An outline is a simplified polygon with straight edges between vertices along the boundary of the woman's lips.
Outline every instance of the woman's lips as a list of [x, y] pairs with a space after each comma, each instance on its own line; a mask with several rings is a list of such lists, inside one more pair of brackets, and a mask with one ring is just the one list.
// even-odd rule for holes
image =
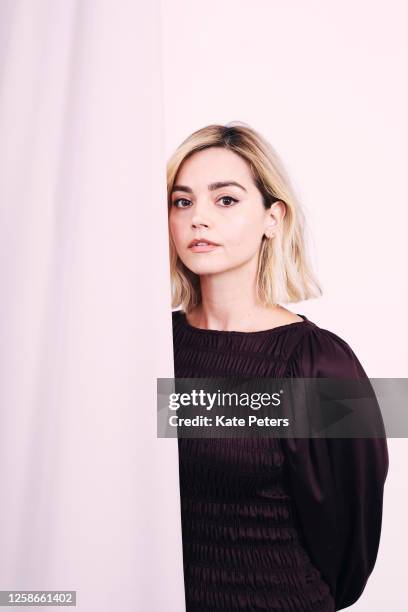
[[195, 253], [203, 253], [212, 251], [220, 247], [220, 245], [211, 244], [207, 244], [205, 245], [194, 245], [190, 247], [189, 246], [189, 250]]

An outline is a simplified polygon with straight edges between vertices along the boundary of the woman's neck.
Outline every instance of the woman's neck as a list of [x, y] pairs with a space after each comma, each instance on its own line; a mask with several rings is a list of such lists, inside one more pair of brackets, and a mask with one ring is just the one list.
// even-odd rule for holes
[[198, 305], [187, 314], [187, 319], [190, 325], [203, 329], [210, 329], [228, 331], [242, 331], [247, 332], [264, 330], [294, 322], [303, 321], [300, 317], [289, 310], [279, 305], [271, 306], [264, 306], [254, 301], [248, 300], [248, 296], [241, 295], [236, 299], [231, 299], [223, 302], [217, 301], [211, 301], [204, 293], [203, 302]]
[[279, 305], [264, 306], [258, 301], [256, 286], [257, 259], [253, 258], [244, 265], [219, 274], [208, 274], [200, 275], [200, 282], [202, 302], [187, 314], [187, 321], [195, 327], [206, 329], [214, 329], [228, 331], [257, 331], [303, 320], [294, 313]]

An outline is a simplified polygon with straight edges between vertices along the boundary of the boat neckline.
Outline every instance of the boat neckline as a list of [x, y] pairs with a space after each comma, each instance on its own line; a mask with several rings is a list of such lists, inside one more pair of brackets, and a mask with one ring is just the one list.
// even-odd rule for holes
[[295, 322], [277, 326], [273, 328], [264, 330], [250, 331], [220, 330], [199, 328], [192, 325], [187, 321], [186, 314], [183, 310], [173, 311], [179, 313], [181, 322], [184, 327], [195, 332], [208, 334], [231, 335], [251, 336], [258, 335], [275, 333], [290, 327], [294, 327], [303, 326], [307, 324], [311, 324], [311, 321], [304, 315], [295, 313], [303, 319], [302, 321], [297, 321]]

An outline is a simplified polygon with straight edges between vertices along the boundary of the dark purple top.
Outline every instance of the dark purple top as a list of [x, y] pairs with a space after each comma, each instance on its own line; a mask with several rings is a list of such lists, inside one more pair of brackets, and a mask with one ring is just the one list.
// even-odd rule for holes
[[[272, 611], [332, 612], [349, 606], [358, 599], [374, 566], [379, 545], [382, 515], [383, 488], [388, 468], [387, 444], [385, 438], [272, 438], [178, 439], [181, 510], [185, 591], [187, 612], [231, 611]], [[255, 332], [241, 332], [200, 329], [189, 325], [183, 312], [175, 311], [173, 317], [175, 378], [229, 377], [234, 375], [288, 378], [366, 378], [366, 374], [350, 346], [336, 334], [319, 327], [301, 314], [303, 321]]]

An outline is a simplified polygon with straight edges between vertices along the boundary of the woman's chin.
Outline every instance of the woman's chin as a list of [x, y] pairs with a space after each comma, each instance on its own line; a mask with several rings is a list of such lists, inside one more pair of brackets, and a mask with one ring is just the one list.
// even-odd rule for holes
[[190, 270], [196, 274], [201, 276], [206, 275], [210, 275], [221, 274], [226, 272], [231, 268], [227, 266], [213, 265], [204, 265], [204, 262], [203, 265], [188, 266]]

